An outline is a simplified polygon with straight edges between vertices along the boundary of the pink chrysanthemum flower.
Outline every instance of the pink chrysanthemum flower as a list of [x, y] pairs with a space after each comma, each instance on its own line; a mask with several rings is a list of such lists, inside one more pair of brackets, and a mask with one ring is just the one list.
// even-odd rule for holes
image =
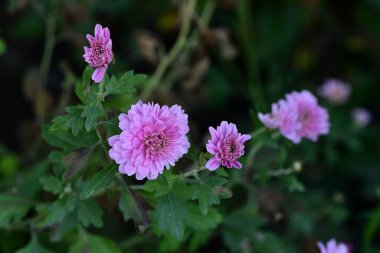
[[302, 138], [306, 138], [315, 141], [317, 140], [319, 135], [323, 135], [329, 133], [329, 116], [327, 112], [323, 107], [319, 106], [315, 97], [308, 91], [303, 91], [299, 92], [293, 92], [286, 95], [286, 99], [289, 107], [295, 109], [297, 116], [297, 120], [300, 124], [300, 127], [295, 129], [295, 135], [291, 140], [295, 143], [299, 143]]
[[121, 135], [116, 135], [109, 138], [109, 144], [112, 147], [109, 152], [110, 157], [119, 165], [119, 172], [131, 176], [135, 174], [137, 179], [141, 180], [147, 177], [149, 179], [156, 179], [158, 175], [163, 173], [164, 167], [169, 168], [188, 151], [190, 144], [186, 135], [189, 131], [188, 122], [188, 116], [184, 112], [180, 106], [176, 105], [169, 107], [165, 105], [161, 107], [159, 104], [145, 103], [139, 101], [137, 104], [133, 105], [127, 114], [120, 114], [119, 119], [120, 121], [119, 126], [122, 131]]
[[277, 103], [272, 105], [272, 112], [269, 114], [265, 114], [259, 113], [258, 116], [266, 127], [279, 130], [282, 135], [290, 140], [294, 143], [298, 144], [302, 138], [306, 138], [315, 141], [317, 140], [319, 135], [327, 134], [329, 130], [328, 114], [326, 110], [318, 105], [316, 98], [308, 91], [303, 91], [299, 92], [293, 92], [286, 95], [286, 100], [281, 100]]
[[341, 80], [337, 79], [330, 78], [325, 81], [319, 89], [318, 92], [320, 96], [325, 98], [333, 104], [339, 105], [340, 104], [344, 104], [347, 100], [349, 97], [351, 93], [351, 89], [350, 85]]
[[350, 253], [350, 249], [349, 246], [343, 243], [337, 243], [335, 239], [331, 239], [326, 245], [326, 246], [322, 244], [324, 243], [318, 242], [318, 244], [317, 244], [320, 250], [320, 253]]
[[92, 80], [99, 84], [103, 79], [108, 66], [112, 61], [113, 57], [112, 48], [112, 41], [110, 37], [110, 32], [107, 27], [103, 28], [98, 23], [95, 27], [95, 37], [89, 34], [86, 36], [90, 43], [90, 48], [84, 47], [85, 54], [83, 56], [85, 60], [91, 67], [96, 68], [92, 75]]
[[273, 129], [279, 129], [280, 133], [287, 138], [291, 140], [297, 140], [298, 138], [296, 135], [296, 130], [301, 128], [301, 123], [297, 120], [298, 118], [297, 111], [290, 107], [286, 100], [281, 100], [277, 103], [272, 104], [272, 112], [268, 114], [259, 113], [258, 116], [261, 122], [267, 127]]
[[367, 110], [365, 108], [357, 107], [352, 111], [352, 117], [354, 121], [355, 124], [360, 127], [363, 127], [367, 125], [371, 122], [372, 118], [372, 114]]
[[230, 123], [223, 121], [220, 126], [215, 129], [213, 127], [209, 127], [211, 138], [206, 146], [208, 152], [215, 155], [214, 157], [209, 160], [206, 164], [206, 168], [212, 171], [216, 169], [222, 165], [228, 168], [234, 167], [239, 169], [242, 167], [241, 163], [236, 160], [244, 154], [244, 142], [250, 139], [251, 137], [250, 135], [244, 134], [243, 135], [239, 133], [235, 124]]

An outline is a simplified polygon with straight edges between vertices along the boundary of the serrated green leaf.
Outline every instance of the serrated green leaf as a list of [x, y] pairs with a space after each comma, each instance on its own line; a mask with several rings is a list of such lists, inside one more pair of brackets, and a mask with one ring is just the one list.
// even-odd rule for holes
[[87, 234], [84, 233], [86, 232], [82, 232], [82, 235], [78, 237], [78, 240], [70, 247], [69, 252], [70, 253], [85, 253], [83, 252], [90, 253], [121, 253], [121, 250], [110, 240], [106, 238], [98, 236]]
[[62, 184], [60, 180], [56, 177], [52, 176], [50, 176], [46, 177], [40, 178], [40, 181], [43, 186], [44, 190], [47, 191], [52, 192], [56, 194], [60, 193], [62, 189]]
[[175, 183], [177, 178], [176, 175], [171, 174], [169, 170], [165, 170], [162, 176], [160, 176], [155, 180], [151, 180], [147, 181], [144, 185], [144, 190], [150, 192], [155, 192], [155, 196], [158, 197], [163, 196], [168, 194], [173, 187]]
[[199, 209], [192, 205], [188, 205], [188, 208], [189, 212], [186, 218], [186, 223], [187, 225], [195, 230], [210, 230], [215, 228], [222, 222], [223, 218], [221, 214], [217, 212], [217, 210], [213, 208], [210, 208], [207, 214], [208, 215], [205, 215], [199, 211]]
[[96, 126], [98, 117], [103, 114], [104, 110], [102, 103], [98, 100], [95, 100], [88, 105], [87, 105], [81, 115], [82, 118], [85, 118], [85, 128], [87, 132], [89, 132]]
[[186, 203], [183, 201], [174, 197], [172, 194], [168, 194], [157, 206], [155, 212], [155, 217], [162, 232], [167, 232], [171, 234], [175, 239], [179, 240], [183, 239], [185, 226], [184, 223], [188, 214], [188, 211], [186, 207]]
[[114, 178], [114, 176], [117, 170], [117, 164], [113, 164], [109, 166], [96, 173], [85, 185], [80, 195], [80, 199], [84, 200], [89, 198], [94, 194], [108, 185]]
[[88, 133], [84, 130], [80, 131], [78, 135], [82, 138], [74, 137], [71, 133], [67, 132], [55, 132], [55, 133], [50, 131], [50, 125], [46, 124], [42, 126], [42, 131], [41, 135], [46, 142], [52, 146], [61, 148], [66, 151], [71, 150], [87, 147], [90, 147], [94, 145], [98, 142], [98, 138], [96, 135], [95, 131]]
[[0, 227], [3, 225], [8, 225], [9, 223], [16, 222], [20, 221], [26, 214], [31, 207], [31, 203], [24, 199], [14, 195], [10, 194], [0, 194]]
[[53, 119], [52, 122], [53, 122], [51, 126], [50, 127], [50, 131], [54, 133], [59, 132], [66, 131], [70, 129], [71, 129], [72, 135], [77, 136], [82, 129], [84, 120], [81, 116], [81, 115], [83, 111], [83, 106], [81, 105], [77, 105], [79, 106], [70, 106], [65, 108], [65, 109], [67, 113], [66, 115], [59, 116]]
[[212, 187], [200, 179], [199, 179], [197, 184], [195, 185], [196, 189], [195, 194], [192, 199], [198, 199], [199, 203], [199, 208], [203, 215], [207, 215], [209, 207], [215, 204], [219, 204], [220, 202], [218, 197], [214, 194], [213, 189]]
[[51, 204], [46, 208], [42, 210], [40, 210], [42, 216], [41, 220], [37, 221], [35, 225], [38, 227], [42, 227], [49, 226], [53, 224], [62, 222], [65, 216], [70, 213], [74, 211], [75, 207], [76, 207], [77, 201], [75, 197], [70, 195], [65, 195], [63, 198], [59, 199]]
[[102, 209], [97, 202], [90, 200], [81, 200], [83, 201], [79, 201], [78, 208], [78, 218], [82, 223], [85, 227], [87, 227], [92, 224], [93, 225], [98, 228], [103, 226], [103, 222], [102, 218], [103, 214], [103, 210]]
[[105, 85], [105, 95], [116, 94], [120, 94], [131, 93], [136, 91], [135, 86], [136, 85], [141, 83], [145, 81], [147, 77], [146, 75], [142, 74], [136, 74], [135, 76], [133, 71], [127, 71], [118, 81], [115, 76], [112, 76]]
[[119, 209], [123, 215], [125, 221], [127, 221], [130, 219], [132, 219], [137, 227], [142, 224], [143, 222], [143, 217], [140, 209], [132, 192], [128, 189], [123, 188], [121, 192], [119, 203]]
[[41, 245], [39, 243], [36, 235], [34, 234], [32, 234], [32, 236], [31, 240], [28, 245], [23, 248], [15, 252], [18, 253], [54, 253], [51, 251], [46, 249]]

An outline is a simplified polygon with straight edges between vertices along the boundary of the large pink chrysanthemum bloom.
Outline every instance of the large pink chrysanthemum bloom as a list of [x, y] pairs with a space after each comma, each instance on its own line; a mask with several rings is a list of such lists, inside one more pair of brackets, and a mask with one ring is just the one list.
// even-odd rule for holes
[[110, 32], [107, 27], [103, 28], [98, 23], [95, 27], [95, 37], [87, 33], [87, 38], [90, 43], [90, 48], [84, 47], [85, 54], [83, 56], [85, 60], [91, 67], [96, 68], [92, 75], [92, 80], [99, 84], [103, 79], [109, 64], [111, 63], [113, 58], [112, 47], [112, 41], [110, 37]]
[[350, 85], [341, 80], [332, 78], [330, 78], [325, 81], [320, 88], [319, 87], [318, 93], [321, 97], [325, 98], [333, 104], [339, 105], [340, 104], [344, 104], [348, 99], [351, 93], [351, 89]]
[[141, 180], [147, 177], [149, 179], [156, 179], [158, 175], [163, 173], [164, 167], [168, 169], [170, 166], [174, 166], [176, 161], [189, 151], [190, 144], [186, 135], [189, 131], [188, 122], [188, 116], [184, 112], [180, 106], [176, 105], [169, 107], [165, 105], [161, 107], [159, 104], [145, 103], [139, 101], [137, 104], [133, 105], [127, 114], [120, 114], [119, 119], [119, 126], [122, 131], [121, 134], [110, 137], [108, 141], [111, 148], [109, 152], [110, 158], [114, 160], [119, 166], [119, 172], [131, 176], [136, 174], [136, 179]]
[[272, 105], [272, 112], [268, 114], [259, 113], [258, 117], [266, 127], [279, 130], [282, 135], [290, 140], [294, 143], [298, 144], [302, 138], [306, 138], [315, 141], [318, 139], [319, 135], [327, 134], [329, 131], [329, 117], [326, 110], [318, 105], [316, 98], [308, 91], [302, 91], [300, 92], [293, 92], [286, 95], [286, 100], [281, 100], [277, 103]]
[[215, 129], [213, 127], [209, 127], [211, 138], [206, 146], [207, 151], [215, 156], [209, 160], [206, 164], [206, 168], [212, 171], [216, 169], [221, 166], [225, 166], [228, 168], [234, 167], [240, 169], [242, 166], [240, 162], [236, 160], [241, 157], [244, 153], [244, 142], [250, 139], [251, 137], [250, 135], [244, 134], [243, 135], [239, 133], [235, 124], [230, 123], [223, 121], [220, 126]]
[[320, 250], [320, 253], [350, 253], [350, 249], [349, 246], [343, 243], [338, 243], [334, 240], [336, 239], [332, 239], [325, 245], [319, 241], [318, 244], [317, 244]]

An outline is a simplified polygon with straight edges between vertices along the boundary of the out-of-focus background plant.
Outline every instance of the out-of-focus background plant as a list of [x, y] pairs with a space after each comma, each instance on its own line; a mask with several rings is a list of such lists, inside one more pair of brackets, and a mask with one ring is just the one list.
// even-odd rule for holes
[[[0, 211], [0, 252], [132, 252], [318, 252], [316, 241], [326, 241], [333, 237], [352, 244], [353, 252], [380, 253], [380, 128], [379, 124], [380, 66], [380, 2], [376, 0], [350, 1], [286, 0], [277, 1], [235, 0], [180, 1], [96, 0], [7, 0], [0, 3], [0, 78], [1, 82]], [[78, 89], [87, 87], [89, 71], [83, 59], [83, 46], [88, 44], [85, 35], [92, 32], [97, 22], [111, 29], [115, 64], [110, 65], [108, 75], [120, 76], [128, 70], [149, 75], [147, 81], [138, 85], [136, 94], [116, 94], [105, 101], [106, 114], [104, 118], [113, 119], [118, 111], [126, 112], [137, 99], [171, 105], [180, 104], [189, 115], [190, 137], [193, 147], [188, 157], [202, 163], [206, 157], [190, 157], [205, 150], [209, 126], [217, 126], [223, 120], [234, 122], [243, 133], [255, 133], [245, 156], [243, 170], [226, 170], [230, 178], [224, 179], [226, 171], [219, 171], [217, 188], [221, 205], [209, 209], [209, 220], [190, 207], [194, 220], [180, 240], [160, 231], [155, 220], [161, 213], [152, 214], [161, 185], [156, 183], [145, 184], [142, 190], [132, 178], [119, 179], [128, 185], [121, 192], [112, 190], [115, 182], [97, 192], [91, 199], [84, 198], [77, 202], [70, 197], [78, 188], [83, 192], [105, 157], [101, 148], [90, 149], [88, 145], [97, 141], [97, 135], [115, 134], [115, 120], [110, 124], [98, 122], [101, 127], [97, 133], [84, 135], [73, 132], [72, 139], [62, 135], [60, 140], [52, 139], [48, 124], [55, 116], [65, 114], [65, 107], [83, 102], [83, 98], [74, 95], [90, 92]], [[314, 142], [304, 140], [298, 146], [261, 129], [262, 125], [257, 118], [257, 112], [269, 112], [271, 104], [290, 91], [304, 89], [320, 95], [317, 100], [329, 111], [331, 127], [329, 134]], [[320, 86], [333, 78], [337, 82], [344, 82], [351, 88], [347, 98], [324, 96]], [[160, 177], [169, 184], [173, 175], [169, 173]], [[176, 167], [177, 172], [189, 164], [185, 161]], [[181, 193], [181, 184], [176, 191]]]

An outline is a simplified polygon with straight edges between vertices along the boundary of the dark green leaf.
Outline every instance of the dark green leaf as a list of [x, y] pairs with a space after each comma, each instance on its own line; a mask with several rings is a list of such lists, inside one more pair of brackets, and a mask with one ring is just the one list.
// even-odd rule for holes
[[65, 172], [63, 175], [63, 181], [68, 181], [76, 177], [81, 172], [89, 158], [91, 154], [92, 150], [93, 149], [82, 149], [71, 153], [64, 158], [63, 162], [68, 165], [70, 166]]
[[85, 118], [85, 128], [87, 132], [89, 132], [96, 126], [98, 117], [103, 114], [104, 110], [102, 103], [97, 99], [87, 105], [81, 115], [81, 117]]
[[98, 236], [87, 234], [84, 233], [86, 232], [82, 232], [82, 235], [78, 237], [78, 240], [70, 247], [69, 252], [70, 253], [85, 253], [83, 252], [90, 253], [121, 253], [121, 250], [110, 240], [106, 238]]
[[103, 211], [97, 202], [96, 202], [92, 200], [81, 200], [80, 202], [79, 200], [78, 211], [78, 218], [82, 223], [82, 224], [86, 227], [92, 224], [96, 227], [102, 227], [103, 223], [102, 219]]
[[185, 226], [184, 225], [185, 220], [188, 214], [188, 211], [186, 207], [186, 203], [176, 198], [171, 194], [169, 194], [160, 202], [156, 208], [155, 213], [155, 217], [162, 232], [167, 232], [171, 234], [175, 239], [179, 240], [183, 239]]
[[54, 133], [59, 132], [66, 131], [70, 129], [71, 129], [73, 136], [77, 136], [82, 129], [84, 120], [81, 116], [81, 115], [83, 111], [83, 107], [84, 106], [81, 105], [77, 106], [70, 106], [65, 108], [65, 109], [67, 113], [66, 115], [59, 116], [53, 119], [53, 123], [50, 127], [50, 131]]
[[60, 193], [62, 189], [62, 184], [60, 180], [56, 177], [52, 176], [50, 176], [46, 177], [40, 178], [40, 181], [43, 186], [44, 190], [55, 193], [56, 194]]
[[46, 249], [41, 245], [39, 243], [35, 234], [32, 234], [32, 238], [28, 245], [23, 248], [15, 252], [18, 253], [52, 253], [52, 251]]
[[0, 194], [0, 228], [2, 225], [6, 225], [12, 222], [17, 222], [21, 220], [26, 214], [30, 208], [31, 207], [31, 203], [17, 196], [10, 194]]
[[285, 184], [289, 191], [292, 192], [303, 192], [305, 190], [304, 185], [297, 179], [298, 178], [292, 175], [290, 175], [285, 177], [284, 178]]
[[96, 173], [86, 184], [83, 189], [80, 195], [80, 199], [87, 199], [91, 197], [94, 194], [108, 185], [114, 178], [114, 176], [117, 170], [117, 164], [113, 164], [109, 166]]
[[221, 222], [222, 222], [223, 218], [220, 213], [218, 213], [216, 209], [210, 208], [207, 214], [208, 215], [205, 215], [199, 211], [199, 208], [194, 207], [196, 206], [189, 205], [188, 207], [189, 213], [187, 217], [186, 218], [186, 223], [187, 225], [195, 230], [208, 230], [216, 228]]
[[146, 75], [142, 74], [138, 74], [134, 75], [133, 71], [127, 71], [118, 81], [115, 76], [112, 76], [110, 80], [106, 83], [105, 87], [106, 91], [105, 90], [105, 95], [116, 94], [120, 94], [131, 93], [136, 91], [135, 86], [136, 85], [141, 83], [144, 82], [147, 77]]
[[75, 207], [76, 207], [77, 201], [75, 197], [70, 195], [65, 195], [63, 198], [59, 199], [53, 203], [48, 206], [41, 208], [40, 212], [42, 217], [41, 220], [37, 221], [36, 226], [39, 227], [43, 227], [53, 225], [53, 224], [62, 222], [65, 216], [70, 213], [74, 211]]
[[134, 220], [136, 226], [143, 225], [143, 216], [136, 200], [132, 192], [128, 189], [123, 188], [121, 192], [119, 203], [119, 209], [122, 213], [125, 221], [129, 221], [127, 220], [132, 219]]
[[198, 199], [199, 201], [199, 207], [203, 215], [207, 215], [209, 207], [214, 204], [219, 204], [220, 202], [218, 197], [214, 194], [213, 189], [212, 187], [204, 182], [200, 179], [199, 179], [197, 184], [195, 185], [196, 189], [195, 194], [192, 199]]

